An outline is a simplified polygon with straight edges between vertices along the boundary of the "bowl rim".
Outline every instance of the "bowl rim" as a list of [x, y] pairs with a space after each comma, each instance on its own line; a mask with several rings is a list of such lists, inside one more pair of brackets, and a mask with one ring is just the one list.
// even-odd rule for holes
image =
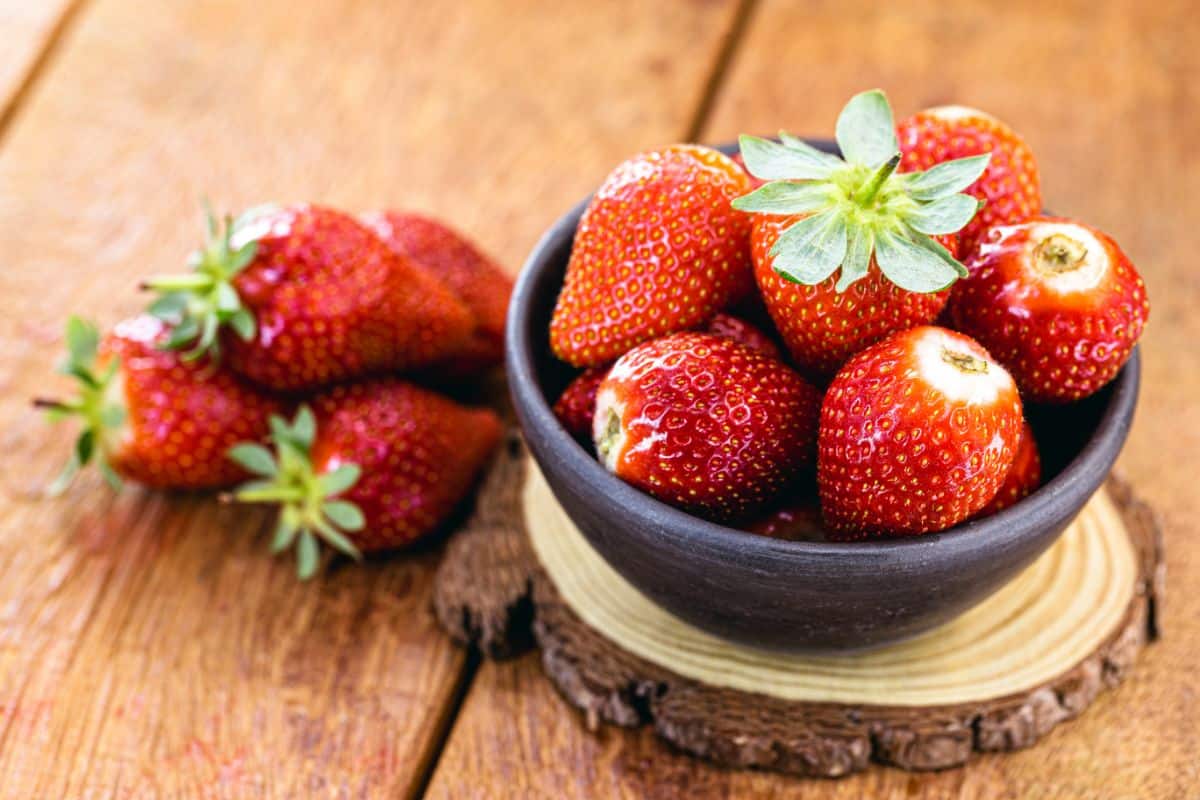
[[[561, 455], [561, 464], [608, 504], [692, 537], [692, 544], [715, 550], [737, 549], [743, 556], [849, 558], [876, 555], [884, 562], [890, 557], [930, 557], [980, 548], [995, 552], [1034, 534], [1021, 520], [1053, 518], [1062, 514], [1062, 495], [1082, 495], [1083, 503], [1096, 492], [1107, 477], [1131, 427], [1140, 385], [1140, 345], [1135, 346], [1125, 365], [1110, 383], [1113, 391], [1090, 439], [1056, 476], [1029, 495], [1002, 511], [937, 532], [915, 536], [847, 542], [793, 541], [755, 535], [687, 513], [629, 485], [605, 469], [562, 427], [540, 387], [534, 354], [540, 349], [523, 317], [538, 301], [537, 293], [544, 271], [552, 267], [553, 255], [563, 246], [570, 250], [577, 224], [592, 195], [588, 195], [556, 220], [539, 239], [517, 275], [506, 322], [505, 359], [510, 392], [527, 437], [540, 437], [539, 447], [531, 447], [535, 461], [542, 463], [535, 450], [543, 447]], [[827, 151], [833, 144], [826, 139], [805, 139]], [[734, 145], [720, 145], [716, 149], [728, 152]]]

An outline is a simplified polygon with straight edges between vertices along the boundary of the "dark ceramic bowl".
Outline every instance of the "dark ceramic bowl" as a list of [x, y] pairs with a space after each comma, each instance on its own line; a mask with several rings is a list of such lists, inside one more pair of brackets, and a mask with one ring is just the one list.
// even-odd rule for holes
[[639, 590], [673, 614], [711, 633], [747, 645], [786, 651], [829, 651], [862, 649], [904, 639], [954, 618], [992, 594], [1049, 547], [1104, 481], [1126, 438], [1137, 401], [1140, 367], [1137, 351], [1111, 385], [1085, 401], [1068, 406], [1027, 409], [1043, 454], [1045, 483], [1037, 492], [1001, 513], [936, 534], [899, 540], [842, 544], [775, 540], [723, 527], [668, 506], [615, 478], [564, 430], [550, 406], [574, 373], [550, 354], [547, 330], [585, 200], [561, 218], [538, 242], [517, 282], [508, 317], [506, 364], [515, 409], [531, 451], [562, 507], [602, 557]]

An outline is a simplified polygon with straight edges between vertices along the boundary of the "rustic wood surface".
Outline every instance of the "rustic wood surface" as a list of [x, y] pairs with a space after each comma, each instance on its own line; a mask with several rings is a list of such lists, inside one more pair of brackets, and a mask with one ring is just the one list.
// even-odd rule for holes
[[[1200, 632], [1200, 548], [1192, 535], [1200, 504], [1192, 485], [1200, 442], [1200, 320], [1190, 313], [1200, 299], [1189, 235], [1200, 208], [1198, 22], [1189, 2], [1022, 2], [991, 13], [984, 2], [894, 4], [712, 0], [651, 3], [461, 2], [184, 2], [147, 5], [131, 0], [22, 3], [0, 4], [0, 282], [0, 781], [0, 797], [379, 797], [417, 794], [435, 765], [430, 793], [447, 796], [1187, 797], [1200, 782], [1200, 706], [1192, 679]], [[828, 131], [845, 96], [873, 84], [886, 87], [901, 112], [952, 99], [976, 103], [1016, 122], [1041, 157], [1048, 203], [1113, 231], [1144, 270], [1153, 299], [1142, 406], [1122, 466], [1165, 519], [1173, 587], [1163, 612], [1166, 633], [1120, 689], [1029, 752], [983, 758], [968, 769], [915, 777], [882, 768], [837, 785], [721, 771], [666, 750], [650, 733], [589, 732], [543, 678], [535, 657], [464, 670], [464, 656], [435, 630], [428, 603], [436, 550], [329, 572], [309, 587], [296, 587], [288, 564], [265, 557], [265, 517], [219, 508], [200, 498], [106, 493], [93, 477], [57, 502], [38, 493], [67, 452], [68, 431], [47, 431], [26, 408], [25, 397], [59, 385], [48, 378], [64, 314], [82, 310], [107, 323], [139, 307], [132, 286], [146, 272], [177, 268], [197, 234], [196, 200], [203, 192], [229, 208], [264, 199], [311, 199], [364, 208], [395, 202], [451, 216], [514, 270], [544, 227], [629, 151], [692, 135], [719, 141], [744, 130]], [[435, 766], [444, 727], [451, 737]]]

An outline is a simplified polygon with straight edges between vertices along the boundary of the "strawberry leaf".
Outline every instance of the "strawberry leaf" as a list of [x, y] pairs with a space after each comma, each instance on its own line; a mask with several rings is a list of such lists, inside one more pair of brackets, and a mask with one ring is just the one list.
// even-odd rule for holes
[[291, 434], [295, 441], [306, 449], [310, 448], [314, 440], [316, 429], [316, 424], [314, 415], [309, 405], [302, 405], [297, 412], [291, 428]]
[[841, 264], [847, 249], [847, 226], [843, 216], [831, 210], [801, 220], [788, 227], [771, 248], [770, 254], [774, 259], [774, 268], [783, 277], [794, 282], [812, 285], [827, 279]]
[[314, 527], [322, 538], [341, 552], [357, 560], [361, 560], [362, 556], [360, 552], [344, 534], [323, 520], [317, 519], [314, 523]]
[[309, 530], [302, 530], [299, 535], [297, 546], [297, 575], [302, 580], [308, 580], [315, 574], [319, 561], [319, 548], [315, 537]]
[[322, 511], [329, 520], [340, 529], [348, 531], [355, 531], [362, 530], [366, 523], [363, 513], [358, 506], [353, 503], [342, 500], [332, 500], [325, 502], [322, 506]]
[[[844, 166], [836, 159], [813, 149], [811, 153], [755, 136], [743, 135], [739, 137], [739, 147], [747, 169], [752, 175], [763, 180], [789, 179], [794, 180], [827, 178], [835, 169]], [[824, 158], [815, 157], [817, 153]], [[832, 159], [832, 164], [826, 159]]]
[[76, 316], [71, 316], [68, 321], [66, 329], [66, 341], [69, 359], [73, 364], [89, 366], [94, 360], [98, 349], [99, 339], [99, 332], [95, 326]]
[[931, 235], [950, 234], [962, 229], [975, 215], [982, 204], [974, 197], [964, 194], [954, 194], [917, 207], [906, 216], [905, 220], [910, 227], [923, 234]]
[[230, 326], [243, 341], [250, 341], [254, 338], [256, 331], [256, 323], [252, 314], [246, 308], [238, 308], [230, 317], [228, 321]]
[[875, 252], [877, 263], [887, 278], [901, 288], [912, 292], [927, 293], [940, 291], [948, 287], [960, 276], [959, 272], [928, 249], [903, 236], [899, 236], [889, 232], [882, 232], [877, 237]]
[[358, 480], [361, 474], [361, 470], [356, 464], [349, 463], [341, 465], [334, 470], [321, 475], [318, 480], [326, 498], [339, 495], [351, 488]]
[[788, 181], [773, 181], [746, 195], [736, 198], [731, 205], [736, 209], [748, 212], [779, 214], [796, 214], [814, 212], [827, 206], [830, 202], [830, 193], [826, 185], [819, 183], [796, 183]]
[[252, 443], [241, 443], [231, 448], [227, 454], [230, 459], [252, 474], [268, 477], [274, 477], [278, 475], [278, 466], [270, 450], [260, 444]]
[[299, 528], [294, 514], [290, 514], [285, 510], [279, 514], [271, 545], [271, 552], [278, 554], [291, 547], [299, 532]]
[[873, 251], [875, 246], [875, 238], [873, 232], [868, 228], [858, 225], [849, 238], [847, 250], [836, 287], [837, 292], [843, 292], [856, 281], [867, 276]]
[[991, 153], [957, 159], [939, 164], [923, 172], [906, 174], [905, 178], [910, 195], [915, 199], [922, 202], [934, 201], [963, 191], [974, 183], [980, 178], [990, 162]]
[[838, 145], [846, 161], [876, 168], [883, 164], [900, 150], [896, 134], [892, 111], [884, 93], [879, 90], [872, 90], [855, 95], [843, 109], [837, 121], [835, 134]]

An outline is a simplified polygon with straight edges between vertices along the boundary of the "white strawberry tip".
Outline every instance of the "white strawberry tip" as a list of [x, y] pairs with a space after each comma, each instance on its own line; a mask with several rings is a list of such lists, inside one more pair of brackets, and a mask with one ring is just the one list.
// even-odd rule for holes
[[927, 109], [924, 113], [942, 121], [951, 122], [966, 119], [983, 119], [995, 122], [996, 118], [986, 112], [967, 106], [951, 104]]
[[593, 438], [599, 460], [611, 472], [616, 472], [621, 453], [625, 450], [627, 434], [621, 422], [623, 414], [623, 405], [617, 398], [616, 392], [610, 388], [600, 390], [597, 397], [595, 413], [593, 419]]
[[1107, 251], [1098, 239], [1088, 230], [1078, 225], [1056, 222], [1039, 222], [1030, 226], [1025, 262], [1033, 277], [1043, 285], [1060, 294], [1068, 294], [1088, 291], [1100, 283], [1109, 268]]
[[925, 382], [952, 401], [984, 406], [994, 403], [1003, 391], [1015, 391], [1015, 385], [1009, 373], [978, 344], [940, 328], [929, 328], [920, 337], [915, 348], [916, 358], [921, 375]]

